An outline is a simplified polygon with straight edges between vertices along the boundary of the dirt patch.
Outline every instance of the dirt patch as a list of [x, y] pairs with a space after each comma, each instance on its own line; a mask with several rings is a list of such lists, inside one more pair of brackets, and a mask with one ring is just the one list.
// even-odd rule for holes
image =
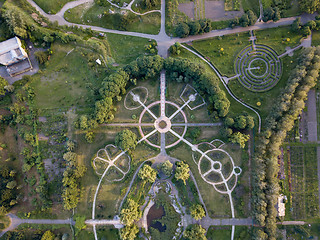
[[[244, 12], [242, 9], [239, 11], [225, 11], [224, 5], [224, 1], [205, 1], [205, 17], [213, 20], [214, 21], [218, 21], [232, 19], [236, 17], [240, 17], [242, 16]], [[187, 3], [180, 3], [178, 7], [178, 9], [189, 17], [189, 18], [194, 19], [194, 4], [193, 2], [189, 2]]]
[[231, 19], [242, 16], [244, 12], [243, 12], [242, 8], [240, 11], [225, 11], [224, 6], [224, 1], [205, 1], [205, 14], [206, 18], [212, 19], [214, 21], [226, 20]]
[[180, 3], [178, 6], [178, 10], [182, 12], [188, 16], [189, 18], [194, 19], [194, 4], [193, 2], [190, 2], [186, 3]]

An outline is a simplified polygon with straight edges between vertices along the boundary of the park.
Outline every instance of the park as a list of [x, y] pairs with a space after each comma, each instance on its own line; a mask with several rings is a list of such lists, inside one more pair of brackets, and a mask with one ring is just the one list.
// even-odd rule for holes
[[[0, 141], [0, 161], [5, 166], [0, 172], [1, 184], [0, 221], [1, 239], [18, 239], [22, 236], [34, 239], [199, 239], [286, 239], [280, 237], [314, 237], [319, 233], [319, 167], [320, 160], [318, 108], [320, 57], [319, 41], [320, 18], [307, 5], [307, 0], [292, 3], [291, 7], [265, 1], [170, 1], [58, 0], [51, 2], [40, 0], [0, 0], [2, 10], [0, 30], [4, 37], [19, 36], [34, 68], [20, 76], [1, 77], [3, 93], [0, 99], [1, 126]], [[216, 5], [224, 14], [213, 13]]]

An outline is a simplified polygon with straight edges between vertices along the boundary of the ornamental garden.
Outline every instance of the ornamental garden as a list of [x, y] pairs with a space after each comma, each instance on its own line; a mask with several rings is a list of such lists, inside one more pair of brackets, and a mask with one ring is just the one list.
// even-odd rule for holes
[[[315, 87], [318, 78], [320, 49], [308, 46], [318, 38], [309, 41], [301, 30], [313, 25], [298, 23], [300, 31], [294, 31], [296, 25], [256, 31], [243, 31], [233, 34], [191, 41], [175, 37], [165, 59], [156, 54], [161, 47], [155, 40], [112, 33], [101, 34], [90, 29], [57, 25], [39, 17], [38, 21], [49, 24], [49, 28], [32, 24], [35, 20], [28, 15], [34, 9], [24, 2], [26, 10], [21, 9], [21, 0], [10, 0], [4, 4], [4, 20], [27, 17], [21, 32], [21, 37], [32, 41], [40, 64], [38, 73], [15, 82], [0, 100], [0, 163], [4, 165], [0, 172], [1, 185], [0, 230], [6, 229], [10, 224], [10, 218], [19, 221], [19, 227], [4, 234], [3, 239], [45, 239], [54, 236], [60, 239], [236, 239], [276, 239], [286, 231], [290, 237], [316, 237], [319, 217], [319, 192], [316, 160], [319, 153], [317, 143], [310, 143], [305, 103], [309, 90]], [[72, 22], [137, 33], [158, 34], [161, 28], [160, 1], [131, 1], [128, 6], [124, 1], [99, 1], [77, 6], [64, 13], [64, 19]], [[168, 4], [167, 10], [172, 19], [166, 19], [170, 35], [174, 36], [176, 25], [190, 30], [186, 36], [209, 32], [217, 24], [203, 18], [205, 1], [196, 1], [196, 17], [194, 21], [182, 22], [189, 19], [178, 10], [178, 3]], [[45, 1], [37, 0], [46, 12], [57, 13], [67, 1], [58, 1], [55, 7]], [[286, 196], [285, 215], [280, 217], [275, 206], [280, 195]], [[312, 225], [278, 226], [284, 221], [306, 221]], [[227, 5], [238, 11], [239, 1], [226, 1]], [[245, 15], [254, 25], [255, 13], [246, 11]], [[42, 224], [48, 220], [58, 220], [49, 225]]]

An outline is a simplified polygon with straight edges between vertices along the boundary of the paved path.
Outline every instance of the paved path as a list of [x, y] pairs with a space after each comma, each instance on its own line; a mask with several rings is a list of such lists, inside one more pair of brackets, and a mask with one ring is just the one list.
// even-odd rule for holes
[[13, 214], [10, 213], [7, 215], [10, 219], [11, 223], [9, 227], [5, 229], [0, 233], [0, 237], [2, 237], [6, 232], [11, 231], [18, 227], [19, 225], [24, 224], [45, 224], [49, 225], [60, 224], [65, 224], [69, 225], [70, 224], [74, 225], [76, 223], [71, 219], [22, 219]]
[[319, 200], [318, 198], [319, 202], [319, 214], [320, 212], [320, 146], [318, 146], [317, 149], [317, 165], [318, 181], [318, 194]]
[[114, 225], [116, 229], [117, 228], [122, 228], [124, 226], [120, 221], [120, 219], [112, 219], [114, 220], [102, 219], [99, 220], [95, 219], [89, 219], [85, 221], [85, 224], [93, 226], [98, 225]]

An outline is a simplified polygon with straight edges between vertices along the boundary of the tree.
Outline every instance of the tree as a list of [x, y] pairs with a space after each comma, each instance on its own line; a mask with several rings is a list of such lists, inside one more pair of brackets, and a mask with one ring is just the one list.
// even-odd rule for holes
[[197, 35], [199, 32], [201, 28], [200, 23], [197, 21], [191, 21], [193, 22], [189, 22], [188, 25], [190, 30], [189, 34], [192, 35]]
[[274, 12], [273, 19], [271, 19], [275, 22], [279, 21], [281, 18], [281, 16], [280, 9], [277, 7], [274, 8]]
[[185, 23], [179, 23], [179, 24], [176, 29], [175, 31], [177, 36], [181, 38], [184, 38], [188, 36], [190, 31], [189, 26]]
[[133, 224], [131, 225], [127, 225], [123, 228], [120, 231], [121, 235], [121, 239], [126, 240], [134, 240], [136, 238], [138, 231], [139, 233], [139, 227], [138, 229], [137, 225]]
[[319, 10], [320, 6], [320, 1], [318, 0], [299, 0], [299, 4], [300, 10], [307, 13], [311, 13], [311, 14], [318, 10]]
[[63, 156], [63, 159], [67, 161], [68, 165], [72, 166], [76, 165], [76, 162], [77, 154], [73, 152], [68, 151], [70, 152], [66, 152]]
[[135, 221], [140, 219], [141, 217], [141, 212], [139, 208], [139, 204], [132, 199], [129, 198], [127, 202], [127, 206], [121, 210], [120, 217], [121, 222], [126, 225], [132, 225]]
[[188, 226], [188, 227], [183, 234], [184, 238], [186, 238], [188, 240], [207, 240], [206, 235], [205, 237], [206, 230], [199, 225], [198, 224], [194, 224], [190, 226]]
[[169, 50], [171, 54], [175, 55], [179, 55], [181, 51], [180, 48], [181, 50], [181, 44], [178, 42], [175, 43], [175, 44], [171, 46]]
[[74, 235], [78, 235], [80, 231], [86, 229], [86, 226], [85, 221], [86, 217], [85, 216], [81, 216], [77, 215], [73, 218], [75, 219], [75, 224], [76, 234]]
[[249, 21], [249, 25], [251, 26], [255, 24], [257, 21], [257, 17], [253, 11], [252, 10], [248, 10], [247, 13]]
[[172, 170], [173, 164], [168, 160], [162, 164], [161, 167], [162, 172], [167, 176], [170, 176], [172, 172]]
[[130, 149], [132, 149], [134, 150], [137, 144], [137, 138], [136, 134], [131, 131], [132, 130], [125, 129], [117, 134], [115, 140], [115, 144], [123, 150], [126, 151]]
[[8, 182], [6, 186], [8, 189], [12, 189], [16, 187], [17, 186], [17, 182], [13, 180], [13, 181]]
[[234, 119], [230, 117], [226, 117], [224, 123], [225, 121], [226, 126], [231, 127], [234, 125]]
[[264, 9], [263, 14], [263, 21], [266, 22], [273, 19], [275, 12], [272, 7], [266, 7], [268, 8]]
[[181, 161], [182, 162], [177, 162], [176, 165], [177, 165], [175, 174], [175, 178], [178, 180], [182, 180], [186, 186], [186, 181], [189, 177], [190, 176], [189, 172], [190, 171], [189, 166], [189, 165]]
[[41, 65], [47, 62], [48, 60], [48, 53], [43, 51], [38, 51], [34, 53], [34, 54], [40, 65]]
[[313, 20], [309, 21], [306, 25], [307, 26], [311, 29], [309, 30], [315, 30], [317, 26], [317, 23], [314, 21]]
[[299, 32], [301, 28], [302, 23], [301, 22], [301, 17], [299, 17], [292, 23], [291, 28], [291, 30], [294, 32]]
[[0, 96], [5, 95], [6, 90], [5, 87], [9, 85], [7, 81], [8, 80], [6, 80], [0, 76]]
[[94, 132], [90, 131], [88, 131], [85, 136], [85, 138], [88, 143], [92, 143], [94, 140], [95, 136]]
[[240, 132], [236, 132], [235, 134], [234, 132], [230, 138], [230, 141], [233, 143], [238, 143], [242, 149], [243, 148], [245, 147], [245, 143], [250, 139], [250, 135], [243, 134]]
[[310, 34], [311, 36], [311, 31], [309, 26], [304, 26], [302, 29], [302, 35], [305, 37], [309, 36]]
[[205, 211], [202, 205], [198, 204], [195, 204], [191, 206], [190, 211], [191, 215], [195, 220], [199, 220], [203, 218], [204, 217], [206, 216]]
[[247, 14], [243, 14], [240, 19], [240, 23], [242, 27], [246, 27], [249, 26], [249, 22], [250, 22], [249, 18]]
[[55, 235], [49, 230], [45, 232], [42, 237], [41, 240], [54, 240], [55, 239]]
[[138, 175], [140, 179], [141, 179], [148, 182], [153, 183], [155, 182], [157, 173], [152, 167], [146, 164], [139, 170], [139, 171]]
[[241, 115], [235, 118], [234, 128], [235, 127], [237, 129], [245, 129], [247, 125], [247, 118], [243, 115]]
[[253, 129], [254, 125], [255, 125], [254, 120], [254, 118], [253, 117], [248, 115], [246, 118], [246, 127], [249, 129]]

